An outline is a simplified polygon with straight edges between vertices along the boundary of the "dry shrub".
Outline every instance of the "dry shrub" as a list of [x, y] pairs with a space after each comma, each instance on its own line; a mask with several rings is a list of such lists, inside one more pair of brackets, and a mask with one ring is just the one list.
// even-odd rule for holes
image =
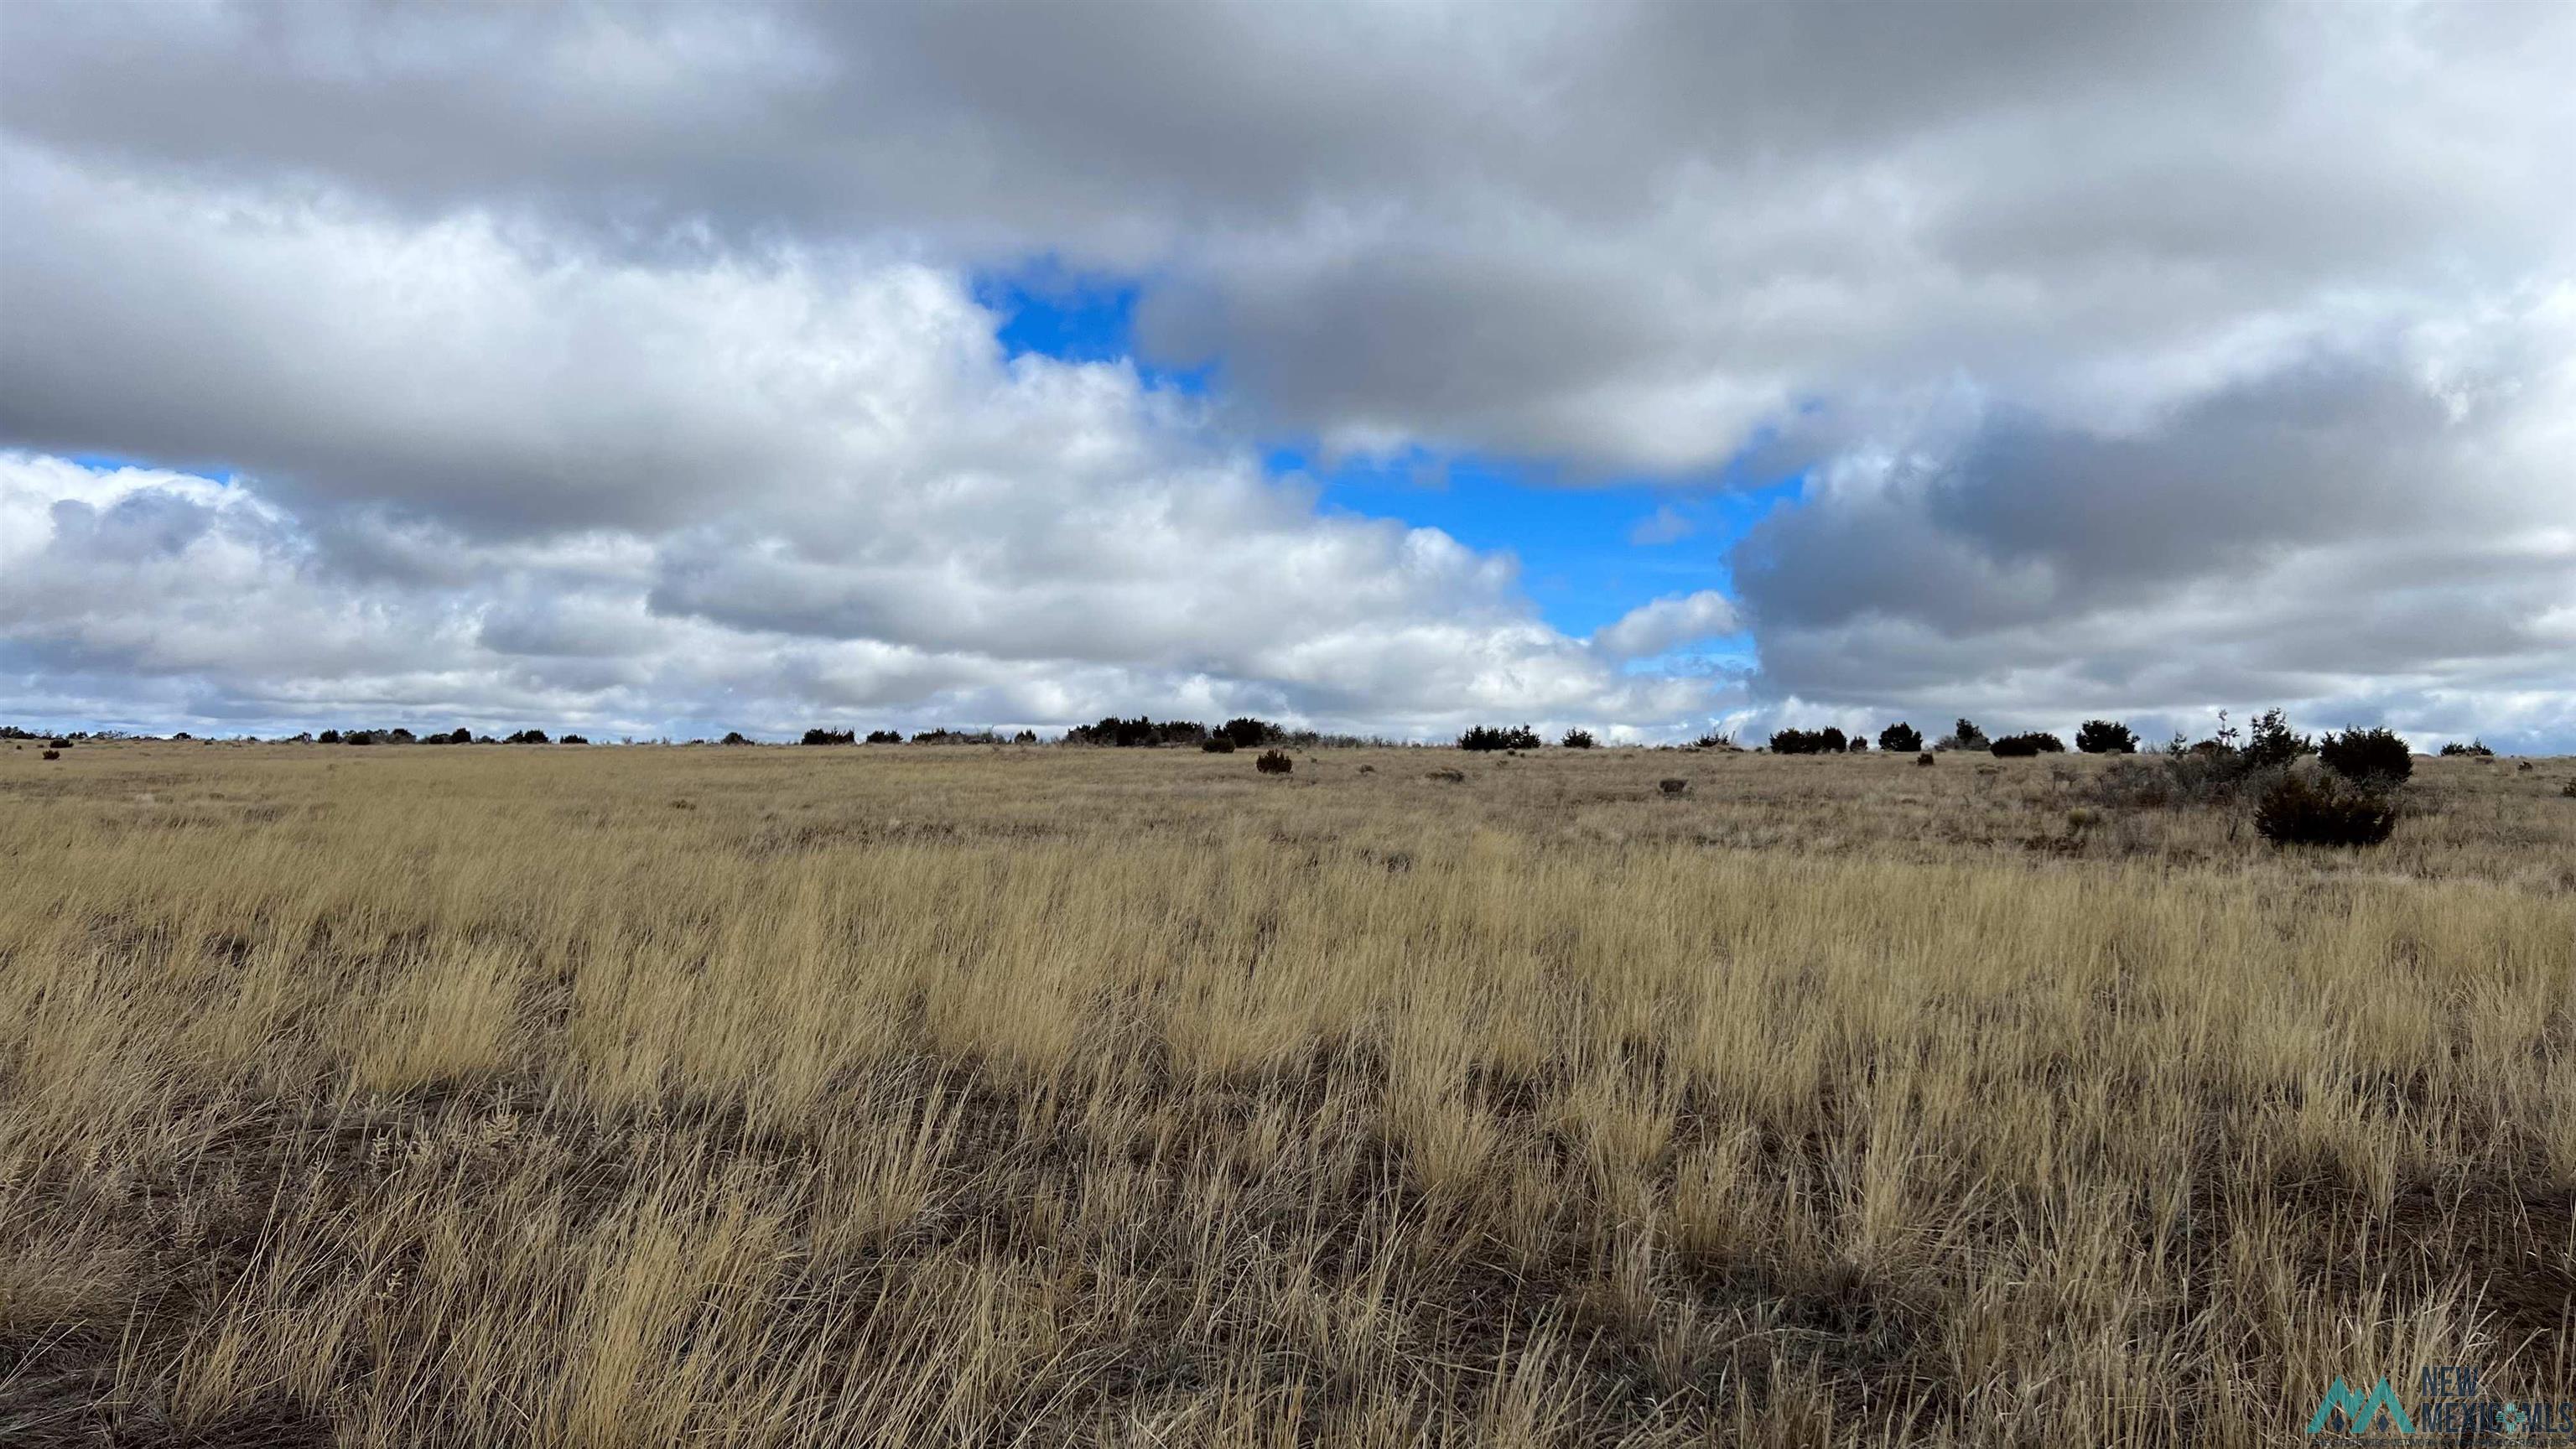
[[2252, 819], [2258, 833], [2273, 843], [2354, 847], [2380, 844], [2389, 838], [2399, 813], [2397, 803], [2385, 793], [2334, 783], [2331, 778], [2302, 771], [2287, 771], [2276, 777], [2260, 796]]

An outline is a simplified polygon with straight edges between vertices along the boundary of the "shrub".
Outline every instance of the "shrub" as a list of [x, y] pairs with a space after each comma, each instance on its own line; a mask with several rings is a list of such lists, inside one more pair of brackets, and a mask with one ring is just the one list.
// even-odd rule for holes
[[1254, 717], [1238, 717], [1227, 721], [1216, 732], [1236, 747], [1248, 749], [1278, 742], [1282, 736], [1281, 728], [1271, 723]]
[[1468, 751], [1493, 751], [1540, 748], [1543, 742], [1533, 729], [1526, 724], [1514, 727], [1475, 726], [1465, 731], [1457, 741], [1457, 748]]
[[1988, 748], [1990, 743], [1983, 731], [1971, 721], [1963, 717], [1955, 720], [1953, 731], [1935, 744], [1935, 749], [1975, 750]]
[[2003, 737], [1992, 742], [1989, 747], [1991, 754], [1997, 757], [2030, 757], [2046, 753], [2064, 753], [2067, 746], [2057, 737], [2046, 732], [2032, 732]]
[[2563, 797], [2576, 799], [2576, 778], [2571, 778], [2562, 785], [2560, 793]]
[[1426, 778], [1437, 781], [1455, 784], [1464, 783], [1467, 777], [1463, 771], [1453, 768], [1445, 768], [1428, 772]]
[[1158, 724], [1141, 715], [1131, 720], [1110, 716], [1094, 724], [1074, 727], [1066, 736], [1067, 743], [1125, 748], [1152, 747], [1169, 744], [1194, 744], [1202, 742], [1209, 733], [1204, 725], [1190, 721], [1166, 721]]
[[337, 744], [342, 743], [342, 735], [337, 729], [326, 729], [317, 736], [317, 742], [323, 744]]
[[2340, 785], [2331, 777], [2292, 771], [2280, 775], [2260, 797], [2254, 815], [2255, 830], [2273, 843], [2356, 847], [2377, 844], [2388, 839], [2398, 814], [2396, 804], [2383, 793]]
[[1915, 763], [1918, 767], [1929, 767], [1935, 765], [1935, 755], [1929, 751], [1918, 751]]
[[1718, 732], [1709, 732], [1697, 738], [1693, 743], [1693, 747], [1701, 750], [1737, 751], [1739, 748], [1730, 735]]
[[1568, 728], [1560, 742], [1564, 747], [1574, 749], [1585, 749], [1594, 748], [1597, 743], [1595, 736], [1589, 732], [1578, 728]]
[[1212, 735], [1202, 743], [1201, 747], [1204, 752], [1218, 754], [1228, 754], [1236, 752], [1237, 744], [1228, 734], [1220, 732]]
[[1289, 755], [1279, 749], [1267, 749], [1256, 761], [1256, 769], [1263, 774], [1290, 774], [1293, 769], [1293, 761]]
[[2316, 750], [2322, 763], [2339, 775], [2355, 781], [2405, 782], [2412, 774], [2412, 754], [2405, 740], [2383, 727], [2366, 730], [2348, 728], [2339, 735], [2329, 733], [2321, 739]]
[[1016, 733], [1013, 738], [1014, 744], [1032, 745], [1038, 743], [1038, 737], [1034, 729], [1024, 728]]
[[2287, 725], [2283, 711], [2274, 707], [2258, 716], [2251, 726], [2242, 752], [2247, 768], [2255, 770], [2287, 766], [2303, 755], [2314, 752], [2314, 745], [2307, 737], [2295, 734]]
[[2466, 744], [2455, 741], [2444, 744], [2439, 751], [2440, 755], [2446, 757], [2461, 757], [2492, 758], [2494, 752], [2483, 744], [2481, 740], [2474, 739]]
[[[545, 744], [550, 741], [543, 731], [531, 728], [520, 731], [507, 737], [504, 742], [510, 744]], [[729, 738], [727, 743], [735, 743], [735, 739]]]
[[904, 744], [904, 737], [899, 731], [879, 729], [871, 731], [865, 738], [867, 744]]
[[2136, 752], [2139, 742], [2137, 736], [2122, 722], [2097, 719], [2085, 721], [2077, 730], [2075, 741], [2078, 751], [2090, 754], [2130, 754]]
[[805, 731], [800, 743], [809, 746], [844, 745], [855, 743], [856, 739], [855, 732], [850, 730], [834, 731], [817, 727]]
[[590, 743], [585, 736], [577, 734], [566, 734], [560, 738], [559, 743], [566, 745], [586, 745]]
[[1863, 753], [1869, 749], [1869, 743], [1866, 737], [1856, 734], [1849, 739], [1846, 749], [1848, 753]]
[[1923, 747], [1923, 739], [1920, 732], [1907, 723], [1897, 722], [1883, 729], [1878, 735], [1878, 746], [1881, 750], [1893, 753], [1920, 752]]
[[1772, 753], [1788, 755], [1843, 753], [1847, 745], [1846, 738], [1840, 728], [1830, 726], [1820, 731], [1809, 731], [1790, 728], [1774, 732], [1767, 746]]
[[62, 752], [58, 749], [49, 747], [42, 752], [42, 759], [50, 761], [60, 759]]
[[1690, 781], [1679, 778], [1665, 778], [1658, 781], [1659, 791], [1666, 797], [1677, 797], [1687, 794], [1690, 789]]
[[754, 743], [738, 731], [729, 731], [722, 739], [720, 743], [729, 746], [737, 746], [747, 745]]

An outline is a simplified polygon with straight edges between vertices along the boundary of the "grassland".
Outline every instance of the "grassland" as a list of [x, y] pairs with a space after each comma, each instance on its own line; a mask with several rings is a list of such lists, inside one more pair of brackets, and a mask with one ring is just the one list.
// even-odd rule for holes
[[1708, 753], [1319, 751], [1269, 780], [1244, 755], [1048, 749], [345, 748], [98, 744], [0, 753], [0, 1441], [16, 1445], [2245, 1445], [2295, 1442], [2326, 1383], [2463, 1363], [2519, 1399], [2576, 1398], [2576, 821], [2568, 763], [2425, 762], [2395, 841], [2365, 854], [2274, 850], [2232, 813], [2099, 804], [2094, 760], [1785, 759]]

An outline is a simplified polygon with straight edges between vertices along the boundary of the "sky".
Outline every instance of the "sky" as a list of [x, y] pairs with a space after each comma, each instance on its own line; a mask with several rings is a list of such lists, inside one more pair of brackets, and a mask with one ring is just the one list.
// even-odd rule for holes
[[2280, 705], [2304, 728], [2389, 724], [2418, 742], [2576, 753], [2576, 5], [1192, 3], [263, 6], [22, 0], [0, 8], [0, 720], [218, 735], [393, 724], [652, 738], [848, 727], [1060, 727], [1106, 715], [1259, 716], [1330, 730], [1438, 740], [1473, 722], [1582, 726], [1621, 742], [1974, 717], [1992, 733], [2122, 717], [2153, 739]]

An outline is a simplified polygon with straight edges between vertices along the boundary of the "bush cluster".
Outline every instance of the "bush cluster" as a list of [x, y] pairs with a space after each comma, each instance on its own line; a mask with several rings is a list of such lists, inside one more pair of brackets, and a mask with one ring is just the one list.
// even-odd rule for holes
[[1809, 731], [1792, 728], [1777, 731], [1769, 738], [1768, 747], [1773, 754], [1793, 755], [1814, 754], [1839, 754], [1846, 751], [1848, 740], [1838, 727], [1829, 726], [1819, 731]]
[[1263, 774], [1289, 774], [1293, 769], [1293, 762], [1290, 756], [1278, 749], [1267, 749], [1256, 761], [1256, 769]]
[[2466, 743], [2454, 741], [2440, 746], [2439, 755], [2446, 757], [2494, 758], [2493, 750], [2483, 744], [2481, 739], [2473, 739]]
[[1283, 739], [1284, 733], [1278, 725], [1253, 717], [1238, 717], [1226, 721], [1216, 732], [1236, 748], [1247, 749], [1277, 743]]
[[2393, 799], [2379, 791], [2345, 785], [2332, 776], [2292, 770], [2283, 772], [2262, 792], [2253, 815], [2256, 832], [2277, 844], [2357, 847], [2381, 843], [2391, 835], [2398, 811]]
[[1594, 748], [1597, 743], [1595, 736], [1588, 731], [1578, 728], [1568, 728], [1560, 742], [1564, 748], [1582, 749]]
[[[1203, 724], [1192, 721], [1169, 720], [1157, 723], [1141, 715], [1131, 720], [1110, 716], [1090, 725], [1079, 726], [1068, 732], [1065, 742], [1082, 745], [1128, 748], [1200, 744], [1210, 733]], [[916, 734], [915, 743], [924, 737]]]
[[1998, 757], [2030, 757], [2042, 754], [2065, 753], [2066, 744], [2056, 736], [2045, 732], [2030, 732], [2003, 737], [1992, 741], [1989, 747], [1991, 754]]
[[2362, 730], [2349, 727], [2339, 735], [2330, 733], [2320, 739], [2317, 750], [2321, 762], [2340, 776], [2353, 781], [2403, 782], [2412, 776], [2412, 753], [2405, 740], [2385, 728]]
[[809, 746], [847, 745], [856, 743], [856, 735], [854, 730], [834, 731], [817, 727], [805, 731], [800, 743]]
[[2086, 721], [2077, 730], [2075, 742], [2077, 750], [2089, 754], [2134, 754], [2139, 746], [2138, 738], [2123, 722], [2095, 719]]
[[1466, 751], [1496, 751], [1512, 749], [1539, 749], [1543, 742], [1533, 729], [1525, 724], [1513, 727], [1475, 726], [1463, 733], [1457, 741], [1457, 748]]
[[1238, 747], [1232, 738], [1223, 732], [1212, 735], [1203, 742], [1201, 747], [1204, 752], [1220, 754], [1230, 754], [1236, 752]]

